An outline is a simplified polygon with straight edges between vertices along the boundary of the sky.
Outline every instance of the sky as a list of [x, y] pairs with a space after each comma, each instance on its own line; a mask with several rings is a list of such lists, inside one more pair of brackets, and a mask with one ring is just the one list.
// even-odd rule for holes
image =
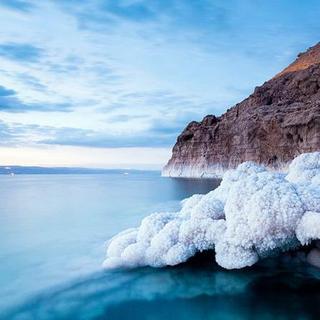
[[297, 54], [320, 41], [320, 2], [316, 0], [301, 1], [297, 0], [123, 0], [0, 0], [0, 165], [80, 166], [85, 167], [158, 169], [166, 163], [178, 135], [191, 120], [199, 121], [207, 114], [219, 115], [251, 93], [256, 85], [260, 85], [293, 61]]

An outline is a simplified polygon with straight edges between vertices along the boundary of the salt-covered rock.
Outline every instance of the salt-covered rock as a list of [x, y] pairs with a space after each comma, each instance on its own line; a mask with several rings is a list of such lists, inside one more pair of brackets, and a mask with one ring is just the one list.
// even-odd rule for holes
[[251, 162], [243, 163], [236, 169], [226, 173], [219, 187], [205, 195], [195, 195], [183, 201], [181, 211], [173, 213], [155, 213], [143, 219], [140, 227], [123, 232], [111, 239], [104, 264], [105, 268], [146, 266], [161, 267], [168, 265], [175, 265], [186, 261], [196, 253], [206, 250], [214, 249], [216, 253], [216, 262], [226, 269], [241, 268], [252, 265], [262, 258], [307, 244], [314, 240], [320, 239], [320, 187], [318, 178], [320, 174], [320, 152], [301, 155], [292, 162], [287, 175], [268, 171], [263, 167]]
[[296, 231], [296, 235], [299, 241], [304, 245], [308, 244], [313, 240], [320, 239], [320, 212], [317, 212], [307, 211], [301, 219], [297, 227]]
[[320, 176], [320, 152], [315, 152], [309, 153], [302, 154], [295, 158], [291, 163], [289, 167], [289, 171], [287, 176], [287, 180], [294, 183], [306, 183], [308, 184], [313, 183], [318, 184]]

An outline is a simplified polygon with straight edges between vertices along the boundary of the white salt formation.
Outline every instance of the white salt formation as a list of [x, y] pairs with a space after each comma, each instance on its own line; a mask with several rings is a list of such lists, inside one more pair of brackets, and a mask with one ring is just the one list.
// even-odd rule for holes
[[287, 175], [268, 171], [264, 167], [251, 162], [246, 162], [238, 166], [236, 170], [226, 172], [219, 187], [205, 195], [195, 195], [183, 201], [181, 210], [177, 212], [154, 213], [144, 219], [139, 227], [130, 229], [119, 234], [110, 240], [107, 250], [107, 257], [103, 264], [106, 268], [146, 266], [161, 267], [169, 265], [176, 265], [187, 260], [198, 252], [214, 248], [216, 263], [227, 269], [241, 268], [252, 265], [262, 258], [303, 245], [309, 244], [313, 240], [320, 239], [320, 152], [302, 154], [294, 159], [289, 167]]

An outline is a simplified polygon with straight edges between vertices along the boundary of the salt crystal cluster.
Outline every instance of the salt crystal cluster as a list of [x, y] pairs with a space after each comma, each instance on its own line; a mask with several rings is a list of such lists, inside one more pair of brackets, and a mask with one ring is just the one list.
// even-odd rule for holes
[[252, 265], [262, 258], [307, 244], [313, 240], [320, 239], [320, 152], [302, 154], [294, 159], [290, 165], [287, 175], [269, 171], [264, 167], [251, 162], [240, 164], [237, 169], [226, 172], [219, 187], [205, 195], [195, 195], [183, 201], [181, 210], [177, 212], [154, 213], [142, 220], [141, 225], [137, 228], [129, 229], [115, 236], [109, 241], [106, 260], [104, 262], [104, 268], [151, 266], [160, 267], [176, 265], [187, 260], [198, 252], [211, 249], [215, 250], [215, 259], [218, 264], [227, 269], [241, 268]]

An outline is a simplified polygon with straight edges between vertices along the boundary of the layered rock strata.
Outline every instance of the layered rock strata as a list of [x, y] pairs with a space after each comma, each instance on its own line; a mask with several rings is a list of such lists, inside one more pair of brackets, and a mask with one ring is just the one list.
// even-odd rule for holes
[[273, 78], [254, 90], [248, 98], [234, 106], [221, 116], [208, 115], [200, 122], [194, 121], [188, 124], [178, 138], [173, 150], [172, 157], [162, 171], [164, 176], [183, 177], [220, 177], [225, 170], [232, 168], [245, 161], [253, 161], [278, 170], [286, 167], [287, 163], [299, 154], [320, 150], [320, 42], [317, 45], [300, 54], [294, 62]]

